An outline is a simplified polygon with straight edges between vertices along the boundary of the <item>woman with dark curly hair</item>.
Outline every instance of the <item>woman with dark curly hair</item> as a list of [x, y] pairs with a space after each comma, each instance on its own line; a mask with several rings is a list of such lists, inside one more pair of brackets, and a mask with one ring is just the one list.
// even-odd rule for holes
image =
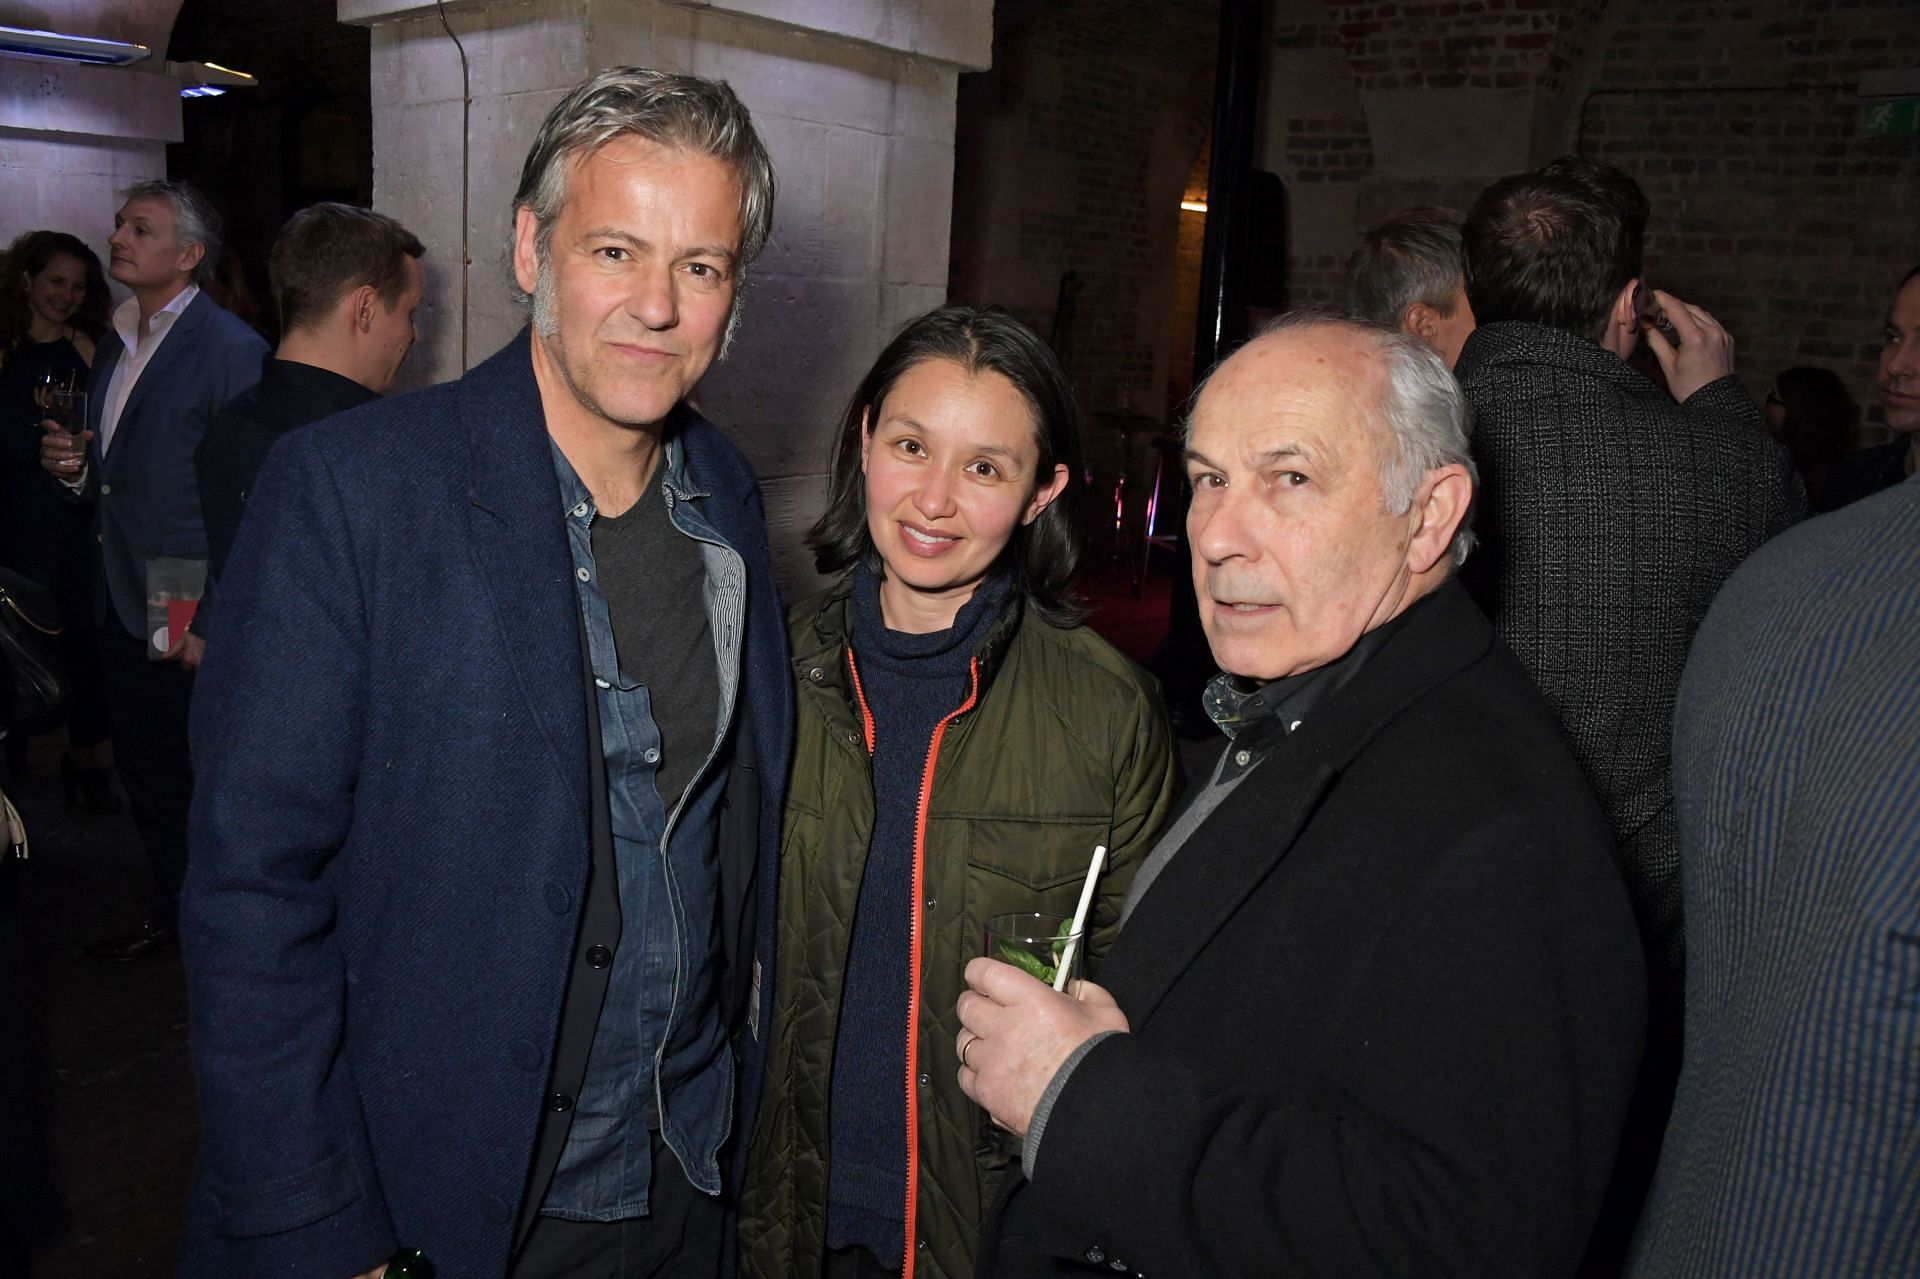
[[808, 535], [818, 569], [837, 582], [788, 612], [797, 697], [796, 732], [783, 829], [766, 1089], [743, 1195], [740, 1268], [747, 1279], [960, 1279], [971, 1274], [977, 1232], [1015, 1145], [959, 1091], [955, 1004], [990, 917], [1016, 911], [1072, 916], [1096, 844], [1111, 851], [1087, 925], [1089, 959], [1096, 964], [1113, 941], [1126, 888], [1174, 800], [1178, 764], [1154, 682], [1085, 626], [1071, 583], [1081, 549], [1084, 481], [1073, 397], [1055, 356], [1034, 331], [999, 309], [946, 306], [910, 322], [879, 356], [841, 418], [825, 511]]
[[[96, 343], [109, 324], [109, 294], [100, 259], [79, 238], [56, 230], [35, 230], [17, 238], [0, 261], [0, 562], [46, 587], [59, 601], [71, 693], [68, 705], [69, 752], [63, 763], [68, 802], [97, 812], [118, 808], [105, 771], [106, 714], [92, 632], [92, 563], [88, 545], [90, 509], [72, 500], [40, 465], [42, 390], [50, 385], [86, 389]], [[25, 733], [9, 734], [8, 751], [16, 766], [24, 761]]]

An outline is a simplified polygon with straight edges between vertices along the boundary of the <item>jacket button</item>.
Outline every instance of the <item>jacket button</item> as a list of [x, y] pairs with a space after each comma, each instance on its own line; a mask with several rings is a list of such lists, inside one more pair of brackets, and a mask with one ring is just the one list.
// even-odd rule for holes
[[814, 682], [818, 682], [824, 680], [824, 672], [823, 668], [817, 666], [810, 669], [808, 673], [808, 678]]
[[610, 949], [602, 945], [594, 945], [588, 948], [585, 957], [587, 964], [592, 968], [597, 970], [604, 969], [610, 966], [613, 956]]
[[925, 909], [929, 912], [934, 911], [937, 905], [936, 899], [930, 898], [925, 901]]
[[926, 1088], [930, 1087], [931, 1081], [930, 1074], [922, 1072], [919, 1077], [919, 1083], [922, 1088]]
[[552, 1112], [563, 1113], [571, 1109], [574, 1103], [572, 1098], [566, 1094], [557, 1092], [550, 1095], [548, 1102], [548, 1107]]
[[1087, 1248], [1084, 1253], [1084, 1258], [1089, 1264], [1098, 1265], [1106, 1261], [1107, 1255], [1101, 1247], [1095, 1245]]
[[100, 492], [102, 496], [110, 495], [112, 491], [110, 485], [103, 483], [100, 487]]
[[1108, 1268], [1113, 1271], [1123, 1273], [1129, 1270], [1128, 1264], [1117, 1258], [1108, 1262]]

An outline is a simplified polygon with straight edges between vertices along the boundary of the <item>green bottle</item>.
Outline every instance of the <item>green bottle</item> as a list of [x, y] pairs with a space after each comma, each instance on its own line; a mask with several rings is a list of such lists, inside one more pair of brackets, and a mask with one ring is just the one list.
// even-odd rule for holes
[[388, 1261], [384, 1279], [435, 1279], [435, 1269], [431, 1261], [424, 1252], [416, 1249], [401, 1249]]

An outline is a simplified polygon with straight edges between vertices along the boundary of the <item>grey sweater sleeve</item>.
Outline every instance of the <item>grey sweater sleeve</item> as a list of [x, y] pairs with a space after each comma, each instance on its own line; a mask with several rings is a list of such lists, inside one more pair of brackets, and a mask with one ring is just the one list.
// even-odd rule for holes
[[1069, 1055], [1058, 1069], [1037, 1103], [1022, 1145], [1021, 1161], [1026, 1177], [1032, 1181], [1044, 1129], [1051, 1111], [1075, 1069], [1093, 1047], [1109, 1036], [1125, 1033], [1117, 1030], [1106, 1030], [1098, 1033], [1084, 1042]]

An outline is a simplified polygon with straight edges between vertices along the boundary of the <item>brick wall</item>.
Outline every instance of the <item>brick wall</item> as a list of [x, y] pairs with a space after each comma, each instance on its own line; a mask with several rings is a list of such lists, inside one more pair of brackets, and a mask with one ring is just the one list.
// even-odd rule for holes
[[1333, 36], [1348, 54], [1362, 89], [1556, 87], [1566, 79], [1607, 0], [1369, 0], [1327, 5]]
[[1180, 229], [1179, 201], [1209, 125], [1217, 0], [1004, 0], [996, 5], [994, 68], [961, 78], [954, 210], [952, 288], [956, 298], [1000, 303], [1045, 334], [1053, 328], [1061, 278], [1072, 270], [1079, 282], [1062, 346], [1063, 361], [1087, 412], [1163, 413], [1167, 398], [1175, 265]]
[[[1791, 5], [1700, 0], [1681, 6], [1642, 0], [1618, 0], [1621, 22], [1600, 57], [1580, 136], [1584, 149], [1635, 174], [1654, 205], [1646, 262], [1648, 279], [1711, 310], [1736, 336], [1741, 373], [1757, 391], [1780, 369], [1804, 363], [1837, 371], [1864, 406], [1872, 404], [1880, 325], [1896, 279], [1920, 258], [1920, 138], [1861, 137], [1856, 87], [1862, 72], [1920, 63], [1920, 18], [1910, 0]], [[1880, 438], [1881, 428], [1870, 424], [1866, 439]]]
[[[1267, 125], [1266, 160], [1289, 181], [1295, 214], [1289, 257], [1293, 303], [1332, 300], [1341, 289], [1344, 258], [1364, 226], [1405, 205], [1432, 201], [1464, 208], [1493, 174], [1450, 172], [1443, 162], [1407, 162], [1383, 169], [1379, 121], [1367, 117], [1385, 93], [1432, 90], [1434, 135], [1444, 131], [1463, 91], [1518, 94], [1507, 109], [1535, 116], [1530, 151], [1499, 167], [1512, 170], [1575, 148], [1619, 165], [1640, 180], [1653, 205], [1646, 269], [1649, 280], [1711, 310], [1736, 334], [1741, 375], [1758, 394], [1780, 369], [1806, 363], [1838, 371], [1864, 406], [1873, 402], [1879, 326], [1893, 281], [1920, 257], [1920, 139], [1861, 137], [1857, 86], [1862, 73], [1920, 63], [1920, 32], [1913, 0], [1687, 0], [1437, 0], [1430, 2], [1275, 0], [1273, 63], [1286, 78], [1333, 65], [1339, 93], [1322, 83], [1281, 95]], [[1870, 419], [1864, 440], [1881, 433]], [[1390, 127], [1407, 130], [1404, 111]]]

